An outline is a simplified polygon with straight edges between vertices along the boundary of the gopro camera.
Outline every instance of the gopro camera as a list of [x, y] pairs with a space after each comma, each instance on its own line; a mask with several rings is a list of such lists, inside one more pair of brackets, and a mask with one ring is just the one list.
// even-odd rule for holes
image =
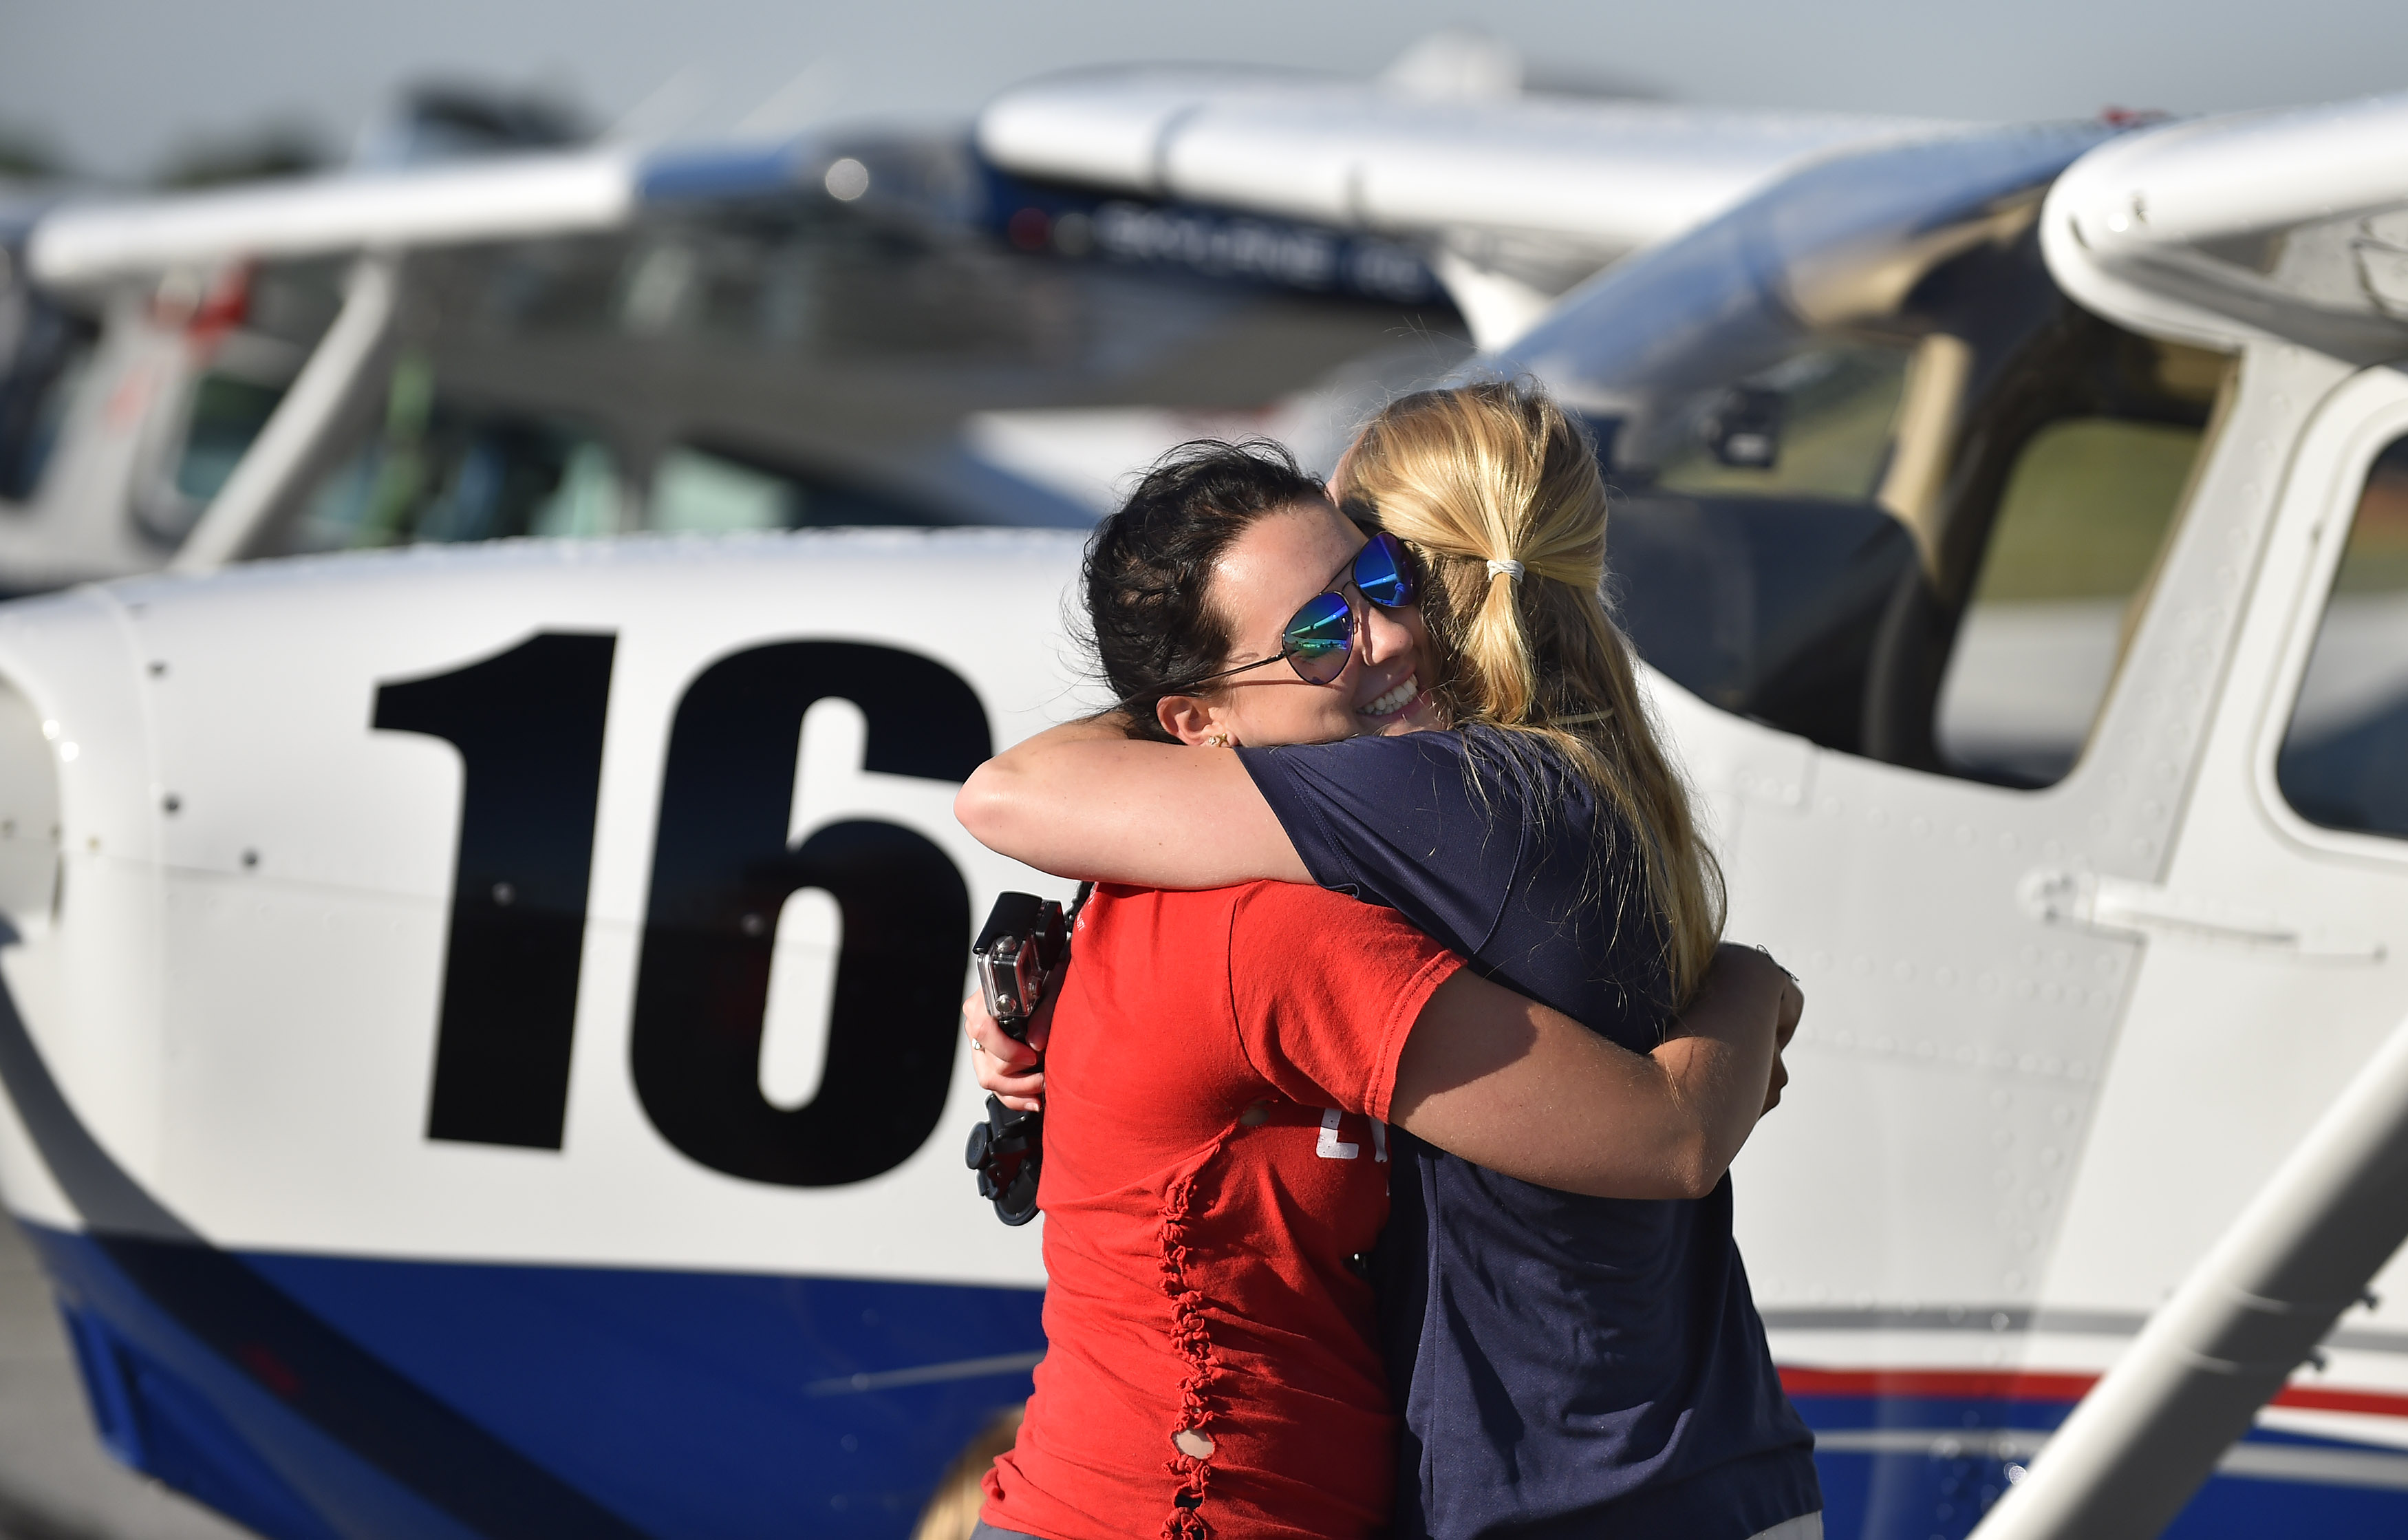
[[1062, 904], [1022, 892], [1000, 893], [973, 946], [974, 963], [986, 1007], [1008, 1034], [1025, 1042], [1029, 1020], [1041, 1002], [1046, 975], [1060, 963], [1067, 950], [1068, 927]]
[[[1084, 885], [1068, 912], [1058, 902], [1014, 891], [999, 895], [973, 945], [973, 960], [985, 1007], [1009, 1035], [1025, 1043], [1032, 1016], [1041, 1004], [1048, 977], [1067, 958], [1072, 919], [1089, 889]], [[1023, 1226], [1035, 1216], [1041, 1161], [1042, 1114], [1007, 1110], [996, 1096], [987, 1097], [985, 1119], [972, 1128], [966, 1151], [966, 1165], [976, 1173], [979, 1194], [991, 1202], [999, 1219], [1008, 1226]]]

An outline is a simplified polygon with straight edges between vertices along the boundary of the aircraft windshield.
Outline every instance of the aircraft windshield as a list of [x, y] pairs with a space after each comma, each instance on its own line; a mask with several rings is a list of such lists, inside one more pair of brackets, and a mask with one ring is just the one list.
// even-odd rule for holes
[[1590, 417], [1618, 494], [1609, 560], [1623, 622], [1652, 665], [1708, 700], [1851, 753], [2014, 785], [2047, 784], [2071, 769], [2112, 674], [2128, 616], [2169, 528], [2225, 369], [2224, 360], [2127, 334], [2070, 305], [2044, 271], [2033, 224], [2049, 180], [2106, 131], [2086, 126], [1973, 136], [1870, 153], [1812, 170], [1686, 237], [1594, 281], [1514, 346], [1509, 367], [1535, 373]]

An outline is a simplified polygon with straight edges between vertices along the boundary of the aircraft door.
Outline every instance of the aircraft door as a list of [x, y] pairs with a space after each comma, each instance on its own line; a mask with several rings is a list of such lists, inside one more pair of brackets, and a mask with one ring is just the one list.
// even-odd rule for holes
[[[2200, 707], [2178, 684], [2198, 663], [2182, 614], [2220, 580], [2221, 554], [2196, 526], [2200, 493], [2246, 413], [2229, 361], [2076, 321], [2059, 328], [2058, 367], [1966, 435], [1940, 581], [1887, 500], [1850, 510], [1827, 494], [1775, 499], [1674, 486], [1706, 514], [1831, 525], [1844, 511], [1867, 530], [1854, 564], [1720, 564], [1755, 585], [1755, 651], [1769, 655], [1787, 608], [1852, 606], [1858, 655], [1922, 638], [1932, 655], [1912, 660], [1921, 684], [1882, 695], [1861, 663], [1818, 693], [1765, 687], [1725, 700], [1701, 669], [1658, 695], [1684, 758], [1708, 799], [1731, 895], [1731, 936], [1769, 944], [1805, 979], [1811, 1008], [1792, 1062], [1799, 1088], [1742, 1157], [1738, 1187], [1742, 1244], [1770, 1323], [1813, 1332], [1798, 1349], [1812, 1361], [1869, 1370], [1893, 1331], [1939, 1332], [1912, 1351], [1988, 1363], [2014, 1351], [2037, 1307], [2058, 1218], [2140, 949], [2131, 936], [2057, 926], [2031, 892], [2070, 872], [2154, 878], [2197, 747]], [[1913, 704], [1920, 749], [1892, 760], [1855, 729], [1858, 701]], [[1956, 609], [1949, 622], [1894, 638], [1883, 596], [1945, 590]], [[1647, 500], [1634, 497], [1618, 559], [1634, 593], [1656, 577]], [[1678, 679], [1687, 659], [1663, 643], [1661, 595], [1625, 606], [1642, 653]], [[1928, 415], [1914, 405], [1946, 348], [1917, 350], [1882, 403], [1893, 422]], [[1817, 667], [1848, 655], [1841, 629], [1790, 626]], [[1784, 427], [1801, 467], [1816, 420], [1794, 400]], [[1913, 439], [1873, 461], [1894, 481]]]
[[[2069, 901], [2063, 929], [2143, 937], [2136, 982], [2058, 1252], [2054, 1291], [2098, 1306], [2143, 1315], [2177, 1283], [2408, 1011], [2408, 374], [2392, 367], [2366, 370], [2333, 392], [2300, 436], [2164, 878], [2157, 883], [2099, 882]], [[2395, 1430], [2408, 1403], [2408, 1310], [2388, 1304], [2344, 1317], [2324, 1365], [2304, 1370], [2265, 1421], [2286, 1431], [2401, 1443]]]

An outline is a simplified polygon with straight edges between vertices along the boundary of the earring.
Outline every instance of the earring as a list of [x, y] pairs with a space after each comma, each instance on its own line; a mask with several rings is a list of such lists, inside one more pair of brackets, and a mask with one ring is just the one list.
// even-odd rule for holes
[[1207, 736], [1204, 740], [1205, 746], [1219, 748], [1227, 747], [1229, 743], [1229, 737], [1226, 734], [1217, 733]]

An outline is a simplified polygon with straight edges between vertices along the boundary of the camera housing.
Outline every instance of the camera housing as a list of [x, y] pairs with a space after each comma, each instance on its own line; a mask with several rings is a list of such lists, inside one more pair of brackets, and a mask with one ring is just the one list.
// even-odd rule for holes
[[[1021, 892], [1000, 893], [973, 945], [973, 962], [984, 1005], [1003, 1029], [1017, 1041], [1026, 1042], [1030, 1020], [1042, 1003], [1049, 978], [1067, 959], [1073, 919], [1092, 885], [1086, 885], [1068, 911], [1059, 902]], [[989, 1095], [985, 1118], [972, 1128], [965, 1153], [967, 1167], [977, 1173], [979, 1194], [992, 1202], [998, 1218], [1007, 1225], [1023, 1226], [1035, 1216], [1042, 1152], [1042, 1113], [1013, 1112]]]
[[1000, 893], [973, 946], [973, 958], [985, 1005], [1007, 1033], [1025, 1042], [1029, 1020], [1041, 1002], [1046, 977], [1068, 952], [1068, 923], [1061, 903], [1019, 891]]

